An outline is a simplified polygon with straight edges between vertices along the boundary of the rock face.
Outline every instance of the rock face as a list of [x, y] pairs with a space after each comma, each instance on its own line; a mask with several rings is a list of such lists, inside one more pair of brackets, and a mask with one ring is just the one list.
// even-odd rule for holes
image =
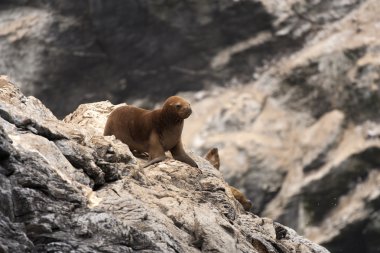
[[[380, 219], [379, 206], [380, 89], [379, 74], [380, 8], [377, 0], [321, 0], [169, 1], [97, 1], [46, 1], [2, 0], [0, 6], [0, 73], [6, 73], [23, 85], [21, 90], [39, 97], [61, 117], [83, 101], [111, 99], [115, 103], [148, 94], [156, 94], [158, 98], [184, 90], [195, 90], [204, 86], [243, 83], [246, 85], [184, 94], [194, 101], [192, 123], [185, 126], [185, 143], [202, 155], [211, 148], [218, 146], [221, 158], [221, 171], [227, 182], [243, 191], [253, 202], [253, 212], [281, 222], [334, 252], [371, 253], [379, 252]], [[267, 226], [254, 215], [243, 213], [238, 203], [233, 200], [220, 175], [204, 164], [205, 175], [196, 175], [172, 161], [146, 170], [138, 170], [138, 162], [123, 144], [112, 139], [99, 137], [106, 114], [115, 106], [105, 102], [81, 106], [61, 123], [38, 100], [25, 97], [11, 87], [7, 92], [2, 91], [0, 114], [2, 121], [0, 151], [2, 183], [0, 195], [5, 196], [0, 208], [5, 215], [1, 221], [2, 237], [10, 251], [15, 247], [32, 248], [39, 244], [70, 249], [92, 245], [109, 245], [111, 251], [118, 249], [165, 251], [228, 249], [232, 244], [244, 252], [253, 247], [259, 252], [281, 252], [284, 243], [280, 227]], [[215, 219], [205, 219], [199, 210], [208, 210], [204, 205], [210, 205]], [[307, 252], [297, 235], [292, 247], [301, 252]], [[172, 185], [162, 197], [158, 193], [169, 181]], [[24, 198], [25, 206], [13, 206], [13, 200]], [[35, 166], [45, 172], [34, 181]], [[119, 195], [128, 198], [127, 207], [120, 203]], [[269, 229], [258, 235], [251, 231], [263, 231], [257, 223]], [[216, 229], [218, 236], [211, 236], [210, 226]], [[121, 240], [126, 233], [133, 243]], [[67, 208], [75, 211], [73, 216], [67, 215]], [[109, 215], [98, 218], [88, 213]], [[277, 232], [277, 241], [273, 242], [273, 231]], [[57, 211], [45, 211], [45, 206]], [[110, 225], [121, 230], [109, 230]], [[21, 175], [30, 175], [26, 181]], [[234, 229], [226, 228], [224, 221]], [[2, 80], [4, 88], [10, 86]]]
[[230, 83], [234, 78], [244, 81], [251, 80], [252, 74], [259, 71], [268, 63], [301, 48], [305, 40], [310, 38], [324, 25], [344, 17], [360, 4], [361, 0], [330, 1], [326, 0], [310, 1], [294, 0], [290, 1], [258, 0], [233, 1], [229, 0], [211, 1], [173, 1], [169, 0], [155, 1], [142, 0], [138, 1], [126, 1], [122, 0], [106, 1], [95, 0], [81, 1], [3, 0], [0, 4], [0, 74], [6, 74], [21, 84], [24, 92], [38, 96], [56, 115], [63, 116], [70, 112], [80, 103], [108, 99], [118, 103], [128, 98], [139, 98], [149, 96], [157, 100], [183, 90], [196, 90], [212, 84], [222, 85]]
[[[203, 1], [175, 2], [169, 0], [161, 1], [106, 1], [92, 0], [83, 2], [71, 1], [6, 1], [1, 2], [0, 25], [0, 52], [2, 56], [0, 63], [0, 74], [5, 74], [24, 85], [21, 90], [39, 97], [58, 115], [64, 116], [83, 101], [96, 101], [108, 99], [118, 102], [122, 101], [127, 97], [145, 97], [149, 94], [155, 94], [155, 99], [161, 99], [180, 90], [197, 90], [215, 79], [220, 79], [222, 75], [215, 71], [211, 71], [210, 63], [218, 51], [254, 36], [263, 31], [269, 31], [271, 27], [270, 16], [259, 1], [237, 2], [226, 0], [211, 3]], [[241, 32], [237, 28], [248, 23], [256, 24]], [[264, 54], [256, 57], [255, 61], [260, 62], [264, 58]], [[217, 63], [213, 64], [220, 67], [229, 62]], [[228, 74], [224, 72], [223, 79]], [[61, 100], [62, 95], [66, 100]]]
[[322, 25], [314, 35], [308, 34], [308, 41], [301, 50], [274, 63], [254, 81], [244, 86], [227, 89], [222, 88], [187, 95], [194, 101], [195, 123], [185, 131], [185, 141], [194, 149], [203, 152], [213, 147], [218, 147], [221, 159], [221, 170], [227, 181], [241, 190], [253, 201], [254, 212], [274, 219], [294, 228], [300, 233], [325, 246], [332, 252], [379, 252], [379, 233], [378, 218], [380, 194], [378, 185], [379, 173], [380, 127], [379, 123], [380, 93], [378, 52], [380, 38], [378, 1], [364, 1], [352, 12], [328, 25]]
[[50, 111], [38, 100], [33, 97], [26, 97], [12, 84], [4, 78], [0, 78], [0, 237], [0, 252], [196, 252], [269, 252], [274, 253], [297, 252], [328, 252], [327, 250], [296, 234], [294, 230], [267, 219], [245, 212], [242, 206], [234, 199], [230, 189], [218, 171], [204, 159], [193, 155], [202, 172], [173, 159], [143, 169], [139, 160], [132, 156], [127, 146], [112, 137], [102, 137], [102, 131], [107, 115], [115, 106], [107, 102], [82, 105], [62, 121], [56, 119]]

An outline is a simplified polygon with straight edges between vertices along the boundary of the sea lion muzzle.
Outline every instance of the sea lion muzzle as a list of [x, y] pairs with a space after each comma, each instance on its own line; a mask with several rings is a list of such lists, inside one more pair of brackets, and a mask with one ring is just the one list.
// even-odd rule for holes
[[192, 113], [192, 111], [191, 107], [186, 107], [188, 108], [182, 108], [184, 109], [180, 112], [180, 116], [184, 119], [189, 117]]

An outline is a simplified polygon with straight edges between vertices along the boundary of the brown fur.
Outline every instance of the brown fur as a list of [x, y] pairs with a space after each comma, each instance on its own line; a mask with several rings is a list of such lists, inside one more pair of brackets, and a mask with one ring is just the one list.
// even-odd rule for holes
[[241, 203], [245, 211], [250, 211], [252, 207], [252, 204], [250, 200], [246, 198], [246, 196], [240, 191], [234, 187], [233, 186], [229, 186], [232, 193], [236, 200]]
[[206, 153], [205, 158], [205, 159], [209, 161], [213, 167], [215, 167], [218, 171], [220, 167], [220, 160], [217, 148], [212, 148]]
[[131, 106], [124, 106], [116, 108], [110, 115], [105, 126], [104, 135], [113, 135], [118, 139], [127, 144], [132, 151], [135, 150], [140, 153], [147, 152], [151, 160], [143, 167], [162, 161], [166, 159], [165, 151], [170, 151], [174, 159], [184, 162], [194, 167], [198, 167], [194, 160], [188, 156], [184, 150], [181, 138], [184, 120], [189, 117], [192, 111], [189, 103], [184, 99], [178, 96], [172, 96], [166, 100], [162, 108], [151, 111]]
[[[230, 186], [229, 187], [235, 199], [239, 202], [240, 202], [244, 209], [244, 210], [249, 211], [251, 210], [252, 206], [252, 204], [250, 200], [246, 198], [246, 196], [240, 191], [234, 187]], [[209, 161], [213, 167], [214, 167], [219, 170], [220, 166], [220, 159], [217, 148], [212, 148], [206, 153], [205, 158], [205, 159]]]

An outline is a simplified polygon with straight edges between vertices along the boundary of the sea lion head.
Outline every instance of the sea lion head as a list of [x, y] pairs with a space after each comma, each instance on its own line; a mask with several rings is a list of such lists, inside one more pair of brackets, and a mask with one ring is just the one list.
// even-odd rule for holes
[[185, 119], [189, 117], [191, 115], [192, 111], [190, 104], [190, 103], [183, 98], [178, 96], [170, 96], [165, 102], [163, 108], [163, 110], [169, 112], [174, 115], [176, 115], [181, 119]]

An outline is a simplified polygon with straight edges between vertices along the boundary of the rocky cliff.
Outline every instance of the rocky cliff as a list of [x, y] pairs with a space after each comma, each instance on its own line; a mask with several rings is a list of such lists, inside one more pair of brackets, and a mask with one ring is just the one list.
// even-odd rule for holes
[[[2, 0], [0, 6], [0, 74], [7, 74], [21, 85], [22, 92], [38, 96], [56, 115], [63, 117], [82, 102], [110, 99], [115, 104], [148, 95], [156, 100], [180, 91], [198, 89], [215, 85], [220, 87], [194, 93], [184, 93], [193, 103], [194, 113], [185, 130], [185, 144], [199, 154], [204, 154], [209, 148], [218, 147], [221, 159], [221, 171], [227, 182], [243, 191], [254, 203], [253, 213], [277, 220], [334, 252], [371, 253], [380, 252], [379, 182], [380, 108], [379, 56], [380, 12], [378, 0], [307, 0], [175, 1], [168, 0], [154, 1], [104, 1], [96, 0], [82, 1]], [[113, 180], [130, 175], [130, 169], [123, 166], [132, 158], [121, 151], [110, 153], [101, 147], [112, 140], [82, 137], [99, 135], [104, 116], [112, 108], [111, 104], [95, 104], [92, 108], [82, 107], [65, 119], [66, 124], [85, 125], [88, 133], [83, 134], [80, 127], [73, 133], [43, 108], [50, 125], [43, 125], [40, 120], [29, 121], [30, 115], [41, 117], [39, 110], [25, 111], [26, 105], [15, 113], [26, 117], [9, 116], [9, 110], [2, 110], [2, 118], [11, 120], [18, 130], [22, 129], [51, 140], [73, 167], [83, 170], [78, 182], [100, 191]], [[7, 157], [9, 152], [1, 151], [0, 156]], [[17, 145], [4, 143], [8, 148]], [[23, 101], [27, 101], [21, 95], [17, 95]], [[71, 138], [76, 142], [65, 141]]]
[[347, 16], [321, 28], [299, 51], [274, 63], [254, 81], [242, 86], [227, 89], [221, 88], [189, 95], [194, 102], [194, 124], [185, 131], [187, 143], [201, 152], [213, 147], [219, 147], [221, 161], [221, 170], [228, 182], [244, 191], [253, 202], [254, 212], [277, 220], [294, 228], [300, 233], [325, 246], [333, 252], [379, 252], [379, 212], [380, 124], [379, 40], [380, 30], [379, 6], [377, 1], [365, 1]]
[[179, 91], [196, 90], [212, 85], [228, 85], [232, 83], [249, 81], [271, 62], [275, 61], [302, 48], [304, 44], [326, 25], [341, 19], [359, 6], [362, 1], [356, 0], [331, 1], [325, 0], [310, 1], [296, 0], [287, 1], [265, 0], [174, 1], [170, 0], [154, 1], [145, 0], [133, 1], [116, 0], [110, 1], [92, 0], [84, 1], [2, 0], [0, 6], [0, 74], [6, 74], [19, 83], [26, 94], [32, 94], [38, 97], [57, 115], [63, 117], [81, 103], [109, 99], [115, 103], [124, 102], [126, 98], [138, 98], [149, 97], [156, 100], [162, 99]]
[[258, 252], [262, 253], [313, 252], [328, 253], [326, 249], [300, 236], [293, 230], [280, 224], [245, 211], [235, 199], [220, 172], [211, 166], [208, 161], [193, 155], [203, 173], [185, 164], [171, 159], [143, 169], [140, 165], [144, 161], [134, 158], [126, 145], [110, 136], [102, 137], [102, 131], [107, 115], [114, 107], [110, 102], [104, 102], [82, 105], [62, 121], [58, 120], [37, 98], [24, 96], [15, 86], [4, 78], [0, 79], [0, 252], [193, 252]]

